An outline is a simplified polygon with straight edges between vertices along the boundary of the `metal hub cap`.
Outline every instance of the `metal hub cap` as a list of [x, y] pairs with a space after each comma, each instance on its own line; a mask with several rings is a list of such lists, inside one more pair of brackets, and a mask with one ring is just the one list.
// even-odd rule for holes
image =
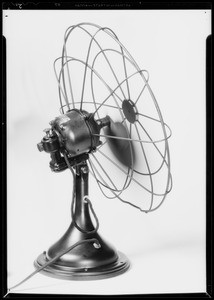
[[137, 119], [137, 110], [135, 104], [130, 100], [124, 100], [122, 103], [122, 109], [124, 114], [126, 118], [130, 123], [134, 123]]

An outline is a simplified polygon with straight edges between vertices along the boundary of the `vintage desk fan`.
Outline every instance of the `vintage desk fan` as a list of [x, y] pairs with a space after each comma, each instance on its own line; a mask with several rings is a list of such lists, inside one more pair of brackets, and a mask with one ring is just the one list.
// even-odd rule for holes
[[69, 168], [73, 176], [73, 191], [71, 212], [72, 218], [71, 224], [61, 239], [35, 259], [36, 271], [41, 271], [45, 274], [59, 278], [79, 280], [99, 279], [118, 275], [126, 271], [129, 267], [129, 261], [126, 256], [107, 243], [98, 233], [98, 220], [89, 198], [88, 175], [94, 177], [101, 191], [106, 197], [111, 199], [116, 198], [144, 212], [151, 212], [159, 208], [172, 187], [168, 141], [171, 134], [169, 127], [165, 124], [155, 97], [148, 83], [149, 76], [147, 70], [141, 70], [130, 54], [111, 29], [88, 23], [82, 23], [69, 27], [65, 32], [62, 56], [55, 60], [54, 67], [58, 83], [61, 114], [50, 122], [50, 128], [45, 130], [46, 134], [38, 146], [38, 150], [48, 152], [51, 156], [50, 167], [54, 172], [60, 172]]

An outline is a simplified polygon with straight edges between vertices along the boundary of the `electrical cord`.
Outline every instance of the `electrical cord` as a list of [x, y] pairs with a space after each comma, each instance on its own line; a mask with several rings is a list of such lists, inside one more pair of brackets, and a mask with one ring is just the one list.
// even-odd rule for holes
[[19, 286], [28, 280], [36, 274], [41, 271], [45, 268], [47, 267], [58, 259], [62, 256], [68, 252], [72, 250], [76, 247], [84, 243], [95, 243], [97, 248], [100, 248], [100, 245], [98, 240], [94, 238], [90, 239], [86, 239], [78, 242], [74, 244], [66, 249], [62, 251], [52, 259], [37, 269], [23, 280], [14, 286], [8, 289], [8, 293], [13, 289]]
[[[32, 273], [20, 282], [12, 287], [8, 289], [8, 291], [6, 295], [5, 296], [13, 289], [19, 286], [25, 282], [44, 269], [53, 263], [62, 256], [72, 250], [76, 247], [84, 243], [93, 243], [93, 246], [97, 249], [101, 247], [100, 243], [99, 242], [96, 238], [93, 238], [89, 239], [85, 239], [74, 244], [66, 249], [62, 251], [52, 259], [47, 262], [43, 265], [38, 268]], [[80, 231], [84, 233], [90, 234], [95, 233], [98, 231], [99, 225], [99, 221], [92, 206], [92, 204], [87, 194], [83, 197], [83, 201], [87, 202], [96, 222], [96, 225], [94, 229], [90, 231], [86, 230], [84, 230], [80, 227], [78, 225], [75, 220], [74, 212], [75, 192], [76, 183], [76, 179], [74, 171], [71, 166], [65, 152], [63, 152], [63, 155], [67, 164], [69, 169], [70, 169], [73, 176], [73, 184], [72, 203], [71, 208], [72, 220], [76, 228]]]
[[89, 234], [93, 234], [97, 232], [99, 227], [99, 221], [93, 208], [90, 200], [88, 195], [83, 196], [83, 200], [89, 204], [89, 207], [95, 219], [96, 223], [96, 225], [94, 229], [89, 231], [90, 230], [85, 230], [80, 227], [76, 222], [74, 212], [74, 206], [76, 197], [75, 193], [76, 183], [76, 177], [74, 171], [71, 166], [65, 152], [63, 152], [63, 155], [67, 164], [67, 165], [71, 172], [73, 177], [73, 190], [72, 194], [71, 211], [72, 220], [74, 224], [74, 225], [77, 229], [83, 233]]

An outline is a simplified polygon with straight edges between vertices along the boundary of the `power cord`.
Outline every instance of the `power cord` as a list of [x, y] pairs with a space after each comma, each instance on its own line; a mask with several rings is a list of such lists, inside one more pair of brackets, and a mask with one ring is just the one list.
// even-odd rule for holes
[[[66, 249], [62, 251], [52, 259], [45, 263], [45, 264], [38, 268], [28, 276], [20, 282], [12, 287], [8, 289], [8, 291], [5, 297], [9, 294], [10, 291], [19, 286], [25, 282], [44, 269], [53, 263], [62, 256], [64, 255], [78, 246], [85, 243], [93, 243], [93, 246], [98, 250], [101, 246], [99, 242], [96, 238], [92, 238], [90, 239], [85, 239], [74, 244]], [[63, 154], [69, 169], [70, 169], [73, 176], [73, 184], [72, 203], [71, 208], [72, 220], [76, 228], [80, 231], [84, 233], [93, 234], [91, 233], [96, 233], [99, 227], [99, 222], [94, 210], [92, 206], [92, 204], [87, 194], [84, 196], [83, 200], [89, 204], [89, 207], [95, 219], [96, 223], [96, 225], [94, 229], [90, 231], [84, 230], [80, 227], [78, 225], [75, 220], [74, 212], [75, 192], [76, 179], [75, 174], [70, 164], [65, 152]], [[45, 251], [44, 254], [46, 253]]]

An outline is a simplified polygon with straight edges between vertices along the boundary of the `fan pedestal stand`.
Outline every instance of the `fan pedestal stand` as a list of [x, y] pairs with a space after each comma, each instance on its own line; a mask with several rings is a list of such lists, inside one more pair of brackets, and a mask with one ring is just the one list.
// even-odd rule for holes
[[41, 272], [46, 275], [62, 279], [79, 280], [86, 280], [101, 279], [116, 276], [125, 272], [129, 267], [129, 261], [124, 254], [118, 251], [103, 239], [96, 230], [92, 222], [90, 215], [88, 202], [84, 201], [84, 196], [88, 196], [88, 167], [86, 162], [81, 163], [83, 164], [76, 166], [76, 182], [74, 218], [66, 232], [55, 244], [51, 246], [47, 252], [40, 254], [34, 263], [35, 267], [39, 268], [62, 252], [67, 249], [72, 245], [80, 241], [93, 238], [97, 239], [101, 247], [96, 244], [88, 243], [81, 244], [58, 259], [43, 269]]

